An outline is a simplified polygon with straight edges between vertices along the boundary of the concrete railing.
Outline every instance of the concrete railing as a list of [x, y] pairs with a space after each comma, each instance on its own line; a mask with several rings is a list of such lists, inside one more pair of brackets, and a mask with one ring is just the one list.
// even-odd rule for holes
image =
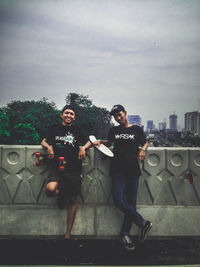
[[[138, 211], [147, 219], [153, 221], [153, 227], [150, 233], [151, 236], [200, 236], [200, 148], [149, 148], [147, 152], [147, 156], [142, 166], [142, 175], [140, 179], [138, 198]], [[45, 190], [46, 181], [49, 171], [45, 165], [35, 166], [35, 161], [34, 154], [39, 151], [43, 151], [40, 146], [12, 146], [0, 145], [0, 236], [9, 236], [24, 235], [28, 236], [39, 235], [64, 235], [66, 224], [66, 210], [59, 210], [56, 205], [56, 199], [46, 197]], [[82, 190], [85, 201], [84, 205], [79, 198], [79, 205], [75, 222], [73, 229], [72, 234], [85, 236], [108, 237], [114, 236], [119, 234], [121, 223], [124, 216], [118, 209], [114, 207], [111, 194], [111, 179], [109, 173], [110, 160], [102, 155], [99, 151], [94, 148], [90, 148], [83, 163], [83, 171]], [[131, 230], [133, 234], [137, 234], [138, 229], [134, 224]]]

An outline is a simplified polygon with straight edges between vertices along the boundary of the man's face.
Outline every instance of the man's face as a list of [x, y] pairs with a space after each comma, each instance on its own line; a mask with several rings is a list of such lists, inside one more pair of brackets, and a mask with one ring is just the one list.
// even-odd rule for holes
[[126, 111], [121, 111], [116, 113], [115, 112], [114, 117], [117, 123], [118, 122], [120, 124], [124, 124], [126, 121]]
[[75, 119], [75, 113], [74, 111], [70, 109], [66, 109], [61, 115], [62, 120], [65, 125], [70, 125]]

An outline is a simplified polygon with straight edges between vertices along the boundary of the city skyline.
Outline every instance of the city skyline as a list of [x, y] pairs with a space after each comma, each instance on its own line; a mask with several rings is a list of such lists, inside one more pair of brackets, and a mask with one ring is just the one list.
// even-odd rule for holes
[[[130, 116], [131, 118], [131, 116], [136, 117], [134, 116], [139, 116], [141, 120], [141, 125], [143, 125], [145, 129], [148, 129], [148, 122], [152, 122], [154, 127], [156, 128], [154, 129], [159, 129], [159, 124], [162, 123], [166, 123], [166, 128], [169, 129], [170, 129], [170, 116], [174, 116], [173, 115], [177, 116], [177, 125], [177, 129], [182, 130], [180, 129], [185, 129], [185, 121], [183, 127], [181, 127], [180, 123], [179, 125], [178, 115], [176, 115], [174, 112], [173, 114], [169, 114], [168, 117], [164, 118], [162, 121], [158, 121], [157, 125], [154, 120], [155, 119], [149, 119], [147, 118], [146, 124], [143, 123], [143, 119], [140, 114], [129, 114], [128, 117]], [[187, 112], [183, 114], [184, 118], [187, 113], [194, 113], [199, 111], [190, 111], [188, 112]], [[131, 119], [129, 122], [131, 123]]]
[[0, 0], [0, 106], [4, 106], [13, 100], [40, 100], [43, 96], [54, 102], [60, 110], [65, 104], [65, 98], [69, 93], [73, 92], [88, 96], [96, 106], [103, 107], [109, 110], [116, 104], [122, 104], [129, 114], [140, 114], [146, 127], [147, 120], [154, 120], [155, 125], [169, 117], [175, 111], [181, 127], [184, 127], [184, 113], [200, 109], [200, 99], [199, 95], [200, 81], [199, 71], [200, 61], [199, 45], [200, 41], [200, 2], [193, 0], [189, 1], [185, 0], [150, 0], [146, 1], [130, 0], [75, 0], [77, 1], [63, 0], [58, 1], [48, 0], [41, 1], [37, 0], [31, 1], [20, 0], [16, 1], [8, 0]]

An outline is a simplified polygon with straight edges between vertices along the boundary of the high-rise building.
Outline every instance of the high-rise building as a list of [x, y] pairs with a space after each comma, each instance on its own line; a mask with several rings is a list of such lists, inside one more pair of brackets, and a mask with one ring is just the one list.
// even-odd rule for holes
[[153, 122], [153, 120], [147, 120], [147, 131], [151, 131], [155, 128]]
[[159, 125], [159, 130], [162, 131], [166, 130], [166, 122], [164, 121], [165, 122], [160, 122]]
[[130, 124], [137, 125], [141, 126], [142, 120], [140, 116], [138, 115], [129, 115], [127, 116], [128, 120], [128, 121]]
[[192, 112], [185, 113], [185, 130], [189, 131], [194, 135], [200, 135], [200, 112], [196, 111]]
[[173, 114], [169, 116], [169, 120], [170, 130], [175, 131], [177, 130], [177, 115]]

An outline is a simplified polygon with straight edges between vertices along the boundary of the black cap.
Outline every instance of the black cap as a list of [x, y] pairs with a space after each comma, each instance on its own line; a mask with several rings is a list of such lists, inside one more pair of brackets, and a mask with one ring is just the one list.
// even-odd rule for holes
[[114, 105], [111, 110], [110, 115], [111, 115], [115, 116], [113, 115], [121, 111], [125, 111], [124, 107], [122, 105], [118, 104], [116, 105]]
[[65, 105], [62, 110], [62, 113], [67, 109], [73, 110], [75, 113], [75, 108], [73, 106], [69, 105]]

